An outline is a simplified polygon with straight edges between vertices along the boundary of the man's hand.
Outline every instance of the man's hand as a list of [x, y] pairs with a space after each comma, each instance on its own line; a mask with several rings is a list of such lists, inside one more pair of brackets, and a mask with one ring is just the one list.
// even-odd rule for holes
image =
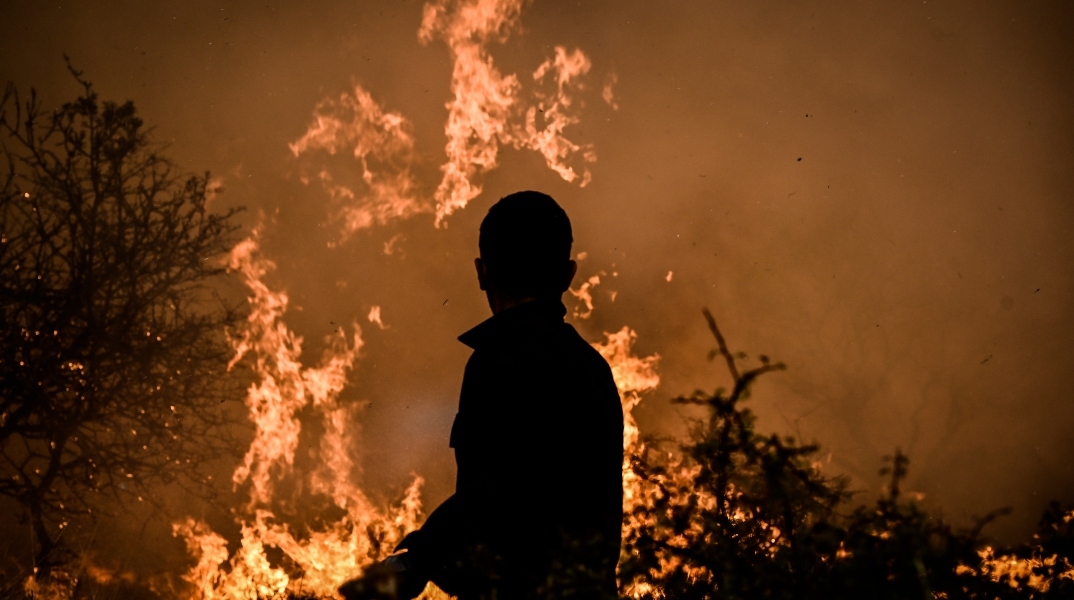
[[361, 577], [346, 582], [337, 589], [344, 600], [410, 600], [420, 594], [427, 583], [419, 580], [404, 554], [396, 554], [383, 561], [372, 564], [363, 573]]

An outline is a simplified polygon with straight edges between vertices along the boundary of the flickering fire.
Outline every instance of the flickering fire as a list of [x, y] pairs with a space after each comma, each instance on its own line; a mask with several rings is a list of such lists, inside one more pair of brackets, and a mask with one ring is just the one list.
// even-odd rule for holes
[[[355, 408], [340, 404], [339, 395], [363, 345], [357, 323], [349, 336], [341, 328], [325, 340], [327, 346], [317, 367], [307, 367], [301, 361], [303, 339], [292, 332], [283, 321], [289, 304], [286, 292], [272, 290], [263, 280], [276, 266], [260, 254], [258, 230], [235, 247], [229, 255], [229, 267], [238, 273], [249, 290], [250, 314], [244, 327], [231, 338], [236, 352], [232, 364], [248, 356], [259, 379], [247, 389], [246, 404], [256, 435], [232, 479], [235, 485], [249, 490], [249, 503], [235, 512], [243, 533], [239, 549], [229, 556], [226, 541], [203, 523], [190, 519], [174, 524], [174, 534], [184, 539], [196, 565], [183, 577], [193, 587], [191, 597], [205, 600], [281, 596], [289, 592], [331, 597], [341, 582], [359, 573], [364, 565], [388, 555], [404, 534], [419, 524], [421, 477], [416, 477], [399, 503], [386, 509], [375, 508], [353, 477], [358, 467], [353, 463], [358, 431]], [[290, 526], [277, 518], [273, 508], [296, 499], [278, 496], [277, 483], [290, 477], [299, 477], [311, 494], [327, 496], [346, 515], [326, 528], [297, 537]], [[294, 459], [302, 424], [296, 413], [309, 408], [322, 419], [323, 432], [316, 455], [316, 469], [309, 473], [294, 473]], [[265, 548], [278, 547], [295, 566], [290, 569], [270, 565]]]
[[[562, 47], [555, 47], [556, 56], [543, 62], [533, 73], [533, 81], [543, 83], [551, 74], [556, 87], [550, 92], [535, 90], [533, 105], [522, 101], [522, 87], [516, 74], [503, 75], [495, 66], [487, 48], [490, 41], [505, 41], [518, 26], [522, 0], [481, 0], [459, 3], [442, 0], [426, 5], [419, 38], [424, 44], [436, 38], [444, 40], [455, 59], [451, 87], [455, 97], [447, 103], [448, 119], [445, 126], [447, 162], [441, 167], [443, 177], [435, 193], [437, 224], [481, 193], [481, 185], [474, 181], [476, 176], [497, 167], [500, 143], [535, 150], [543, 155], [548, 166], [568, 182], [579, 180], [582, 187], [592, 178], [585, 164], [597, 160], [592, 147], [576, 144], [562, 135], [565, 127], [578, 122], [573, 95], [581, 86], [579, 78], [589, 71], [591, 63], [581, 50], [567, 51]], [[581, 154], [583, 172], [581, 177], [570, 163]]]
[[567, 291], [582, 305], [574, 310], [573, 317], [581, 319], [588, 319], [591, 315], [594, 309], [592, 291], [595, 287], [601, 283], [601, 276], [605, 274], [603, 271], [590, 277], [579, 285], [577, 289], [572, 288]]
[[[487, 45], [504, 41], [519, 28], [522, 0], [440, 0], [425, 5], [418, 37], [423, 45], [438, 39], [447, 45], [454, 63], [451, 84], [452, 99], [447, 102], [445, 161], [441, 167], [442, 178], [431, 198], [421, 194], [414, 170], [416, 156], [412, 123], [399, 113], [384, 109], [363, 86], [319, 102], [306, 133], [289, 146], [296, 158], [319, 150], [331, 155], [351, 152], [358, 163], [364, 191], [341, 181], [329, 168], [318, 169], [313, 176], [304, 176], [304, 181], [318, 180], [338, 207], [331, 220], [343, 222], [340, 242], [359, 230], [424, 213], [434, 212], [437, 227], [482, 192], [479, 176], [496, 168], [501, 145], [536, 151], [543, 156], [548, 167], [565, 180], [584, 187], [592, 178], [587, 166], [597, 159], [592, 145], [575, 143], [564, 135], [566, 128], [580, 121], [577, 93], [585, 89], [584, 79], [593, 65], [583, 51], [556, 46], [553, 54], [532, 72], [533, 88], [526, 94], [517, 74], [504, 74], [496, 67]], [[612, 105], [612, 77], [602, 90], [605, 101]]]
[[[203, 523], [189, 518], [174, 525], [174, 534], [184, 539], [195, 564], [183, 577], [191, 587], [190, 597], [202, 600], [282, 596], [289, 593], [331, 597], [342, 582], [361, 573], [362, 568], [389, 553], [403, 536], [421, 523], [420, 477], [416, 477], [399, 504], [383, 509], [374, 506], [354, 479], [358, 410], [338, 401], [362, 348], [361, 330], [355, 322], [350, 336], [341, 328], [325, 340], [327, 348], [316, 367], [302, 364], [302, 340], [285, 323], [289, 295], [264, 283], [276, 265], [261, 255], [258, 230], [231, 251], [227, 263], [248, 288], [251, 312], [245, 326], [230, 336], [235, 352], [231, 365], [248, 359], [259, 380], [248, 389], [246, 403], [256, 436], [232, 478], [236, 488], [249, 490], [249, 502], [235, 511], [243, 535], [238, 550], [229, 553], [226, 540]], [[535, 88], [526, 102], [518, 76], [499, 72], [488, 50], [489, 42], [505, 40], [519, 26], [522, 0], [441, 0], [426, 4], [418, 37], [423, 44], [437, 39], [446, 43], [454, 62], [445, 132], [448, 139], [441, 181], [431, 199], [421, 195], [414, 172], [415, 152], [413, 125], [401, 114], [385, 109], [361, 86], [318, 103], [306, 133], [289, 146], [299, 159], [319, 150], [331, 156], [351, 152], [361, 172], [362, 191], [324, 167], [302, 181], [318, 180], [336, 205], [330, 220], [341, 223], [340, 243], [359, 230], [432, 212], [438, 225], [482, 192], [477, 176], [496, 168], [500, 144], [541, 152], [548, 166], [566, 181], [586, 185], [591, 177], [587, 165], [597, 159], [592, 147], [567, 140], [563, 130], [579, 120], [576, 94], [592, 64], [584, 52], [560, 47], [531, 74]], [[644, 392], [657, 387], [656, 356], [640, 360], [629, 353], [636, 334], [626, 327], [596, 346], [611, 362], [622, 392], [628, 426], [624, 443], [636, 447], [639, 432], [630, 412]], [[298, 479], [309, 493], [327, 496], [346, 516], [324, 528], [298, 536], [275, 509], [298, 499], [279, 493], [280, 480]], [[298, 413], [311, 410], [323, 420], [316, 467], [311, 473], [295, 473], [295, 455], [302, 426]], [[600, 282], [596, 275], [575, 292], [585, 302], [586, 316], [594, 309], [588, 289]], [[272, 565], [265, 551], [271, 546], [283, 552], [294, 568]], [[369, 311], [368, 320], [384, 329], [380, 306]], [[385, 254], [397, 252], [397, 237], [385, 244]], [[605, 86], [604, 97], [611, 104], [611, 82]], [[443, 594], [430, 585], [423, 596]]]
[[[978, 552], [983, 560], [985, 574], [998, 582], [1005, 582], [1012, 588], [1020, 588], [1023, 582], [1026, 587], [1042, 592], [1047, 592], [1050, 586], [1049, 581], [1033, 570], [1042, 566], [1055, 567], [1057, 563], [1058, 557], [1054, 555], [1038, 559], [1022, 558], [996, 553], [992, 547], [987, 547]], [[1060, 578], [1074, 580], [1074, 565], [1059, 565], [1067, 569], [1060, 574]], [[1074, 512], [1066, 515], [1067, 522], [1074, 518]], [[972, 573], [972, 569], [962, 566], [959, 569]]]
[[[203, 523], [189, 518], [174, 525], [174, 534], [184, 539], [195, 564], [182, 578], [192, 586], [188, 597], [199, 600], [281, 597], [288, 593], [331, 597], [342, 582], [359, 574], [364, 566], [387, 555], [404, 535], [420, 526], [422, 480], [416, 477], [399, 504], [381, 510], [373, 505], [352, 476], [357, 469], [352, 460], [358, 431], [356, 411], [337, 401], [363, 345], [356, 323], [350, 336], [340, 330], [326, 339], [327, 347], [317, 367], [306, 367], [301, 361], [303, 339], [290, 330], [284, 321], [288, 306], [287, 292], [272, 290], [264, 281], [275, 265], [260, 255], [258, 232], [236, 246], [229, 255], [229, 266], [241, 276], [248, 289], [251, 313], [244, 327], [232, 337], [236, 361], [249, 356], [260, 379], [247, 390], [246, 405], [257, 432], [247, 454], [232, 476], [235, 484], [249, 489], [249, 503], [236, 511], [242, 534], [240, 546], [233, 554], [228, 551], [226, 540]], [[645, 393], [658, 387], [657, 356], [639, 358], [631, 352], [638, 335], [627, 326], [609, 335], [593, 346], [608, 360], [622, 397], [625, 419], [624, 446], [628, 451], [623, 467], [626, 510], [639, 504], [645, 491], [630, 467], [631, 456], [640, 450], [639, 431], [631, 412]], [[277, 519], [272, 507], [278, 503], [276, 481], [293, 476], [304, 478], [312, 494], [324, 494], [346, 515], [325, 529], [297, 536], [289, 525]], [[316, 470], [308, 474], [294, 474], [294, 457], [302, 424], [296, 413], [310, 407], [324, 420]], [[297, 568], [287, 569], [270, 564], [266, 548], [277, 547]], [[443, 594], [430, 584], [423, 597], [430, 598]], [[635, 520], [625, 523], [624, 528], [643, 527], [647, 523]]]
[[336, 98], [326, 98], [314, 110], [314, 120], [304, 135], [290, 145], [291, 152], [297, 157], [314, 150], [322, 150], [331, 155], [347, 151], [351, 152], [358, 163], [366, 190], [365, 194], [336, 181], [329, 170], [321, 169], [316, 176], [337, 206], [333, 220], [342, 222], [342, 241], [358, 230], [431, 211], [430, 204], [418, 196], [416, 179], [412, 169], [416, 157], [411, 123], [399, 113], [384, 111], [367, 90], [355, 85], [354, 91], [342, 93]]

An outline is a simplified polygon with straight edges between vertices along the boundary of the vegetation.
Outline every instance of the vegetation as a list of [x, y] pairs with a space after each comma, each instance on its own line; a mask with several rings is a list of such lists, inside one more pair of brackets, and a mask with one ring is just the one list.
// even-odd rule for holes
[[645, 599], [695, 600], [708, 599], [937, 599], [1074, 598], [1074, 508], [1053, 504], [1044, 515], [1033, 541], [1004, 549], [991, 549], [981, 536], [981, 529], [1000, 512], [989, 515], [965, 532], [929, 515], [899, 492], [910, 461], [899, 452], [888, 459], [889, 490], [875, 505], [853, 508], [843, 481], [825, 478], [812, 462], [819, 449], [782, 436], [756, 433], [754, 416], [746, 406], [752, 384], [763, 374], [784, 368], [761, 355], [760, 366], [742, 371], [738, 362], [747, 357], [730, 353], [711, 313], [704, 311], [719, 348], [712, 354], [724, 360], [735, 387], [678, 398], [673, 402], [706, 407], [709, 416], [694, 426], [690, 439], [669, 450], [666, 444], [653, 443], [635, 462], [634, 469], [644, 481], [645, 501], [631, 517], [652, 522], [652, 527], [638, 529], [626, 543], [625, 559], [620, 564], [622, 584]]
[[[164, 483], [197, 483], [198, 466], [233, 450], [221, 402], [240, 397], [233, 379], [222, 376], [232, 353], [223, 336], [239, 315], [212, 294], [208, 284], [223, 271], [215, 259], [232, 245], [232, 211], [214, 215], [206, 206], [212, 194], [209, 176], [181, 176], [151, 140], [131, 103], [101, 102], [89, 83], [72, 69], [83, 94], [56, 110], [45, 114], [33, 92], [25, 102], [11, 85], [0, 100], [0, 348], [0, 498], [16, 505], [34, 543], [20, 572], [3, 572], [0, 597], [20, 597], [31, 572], [41, 581], [75, 557], [67, 531], [114, 505], [158, 499]], [[758, 365], [744, 370], [745, 355], [730, 352], [712, 314], [704, 311], [717, 346], [711, 357], [723, 361], [735, 385], [673, 400], [707, 410], [686, 441], [650, 441], [633, 462], [643, 496], [627, 518], [647, 525], [631, 529], [620, 566], [622, 593], [645, 600], [832, 599], [1074, 599], [1074, 508], [1051, 504], [1031, 541], [1004, 548], [990, 547], [981, 531], [1000, 511], [963, 530], [930, 515], [900, 492], [910, 461], [898, 451], [887, 459], [888, 490], [874, 505], [857, 506], [842, 480], [825, 477], [814, 464], [819, 448], [788, 437], [760, 434], [747, 402], [757, 378], [785, 367], [760, 355]], [[112, 598], [156, 595], [147, 588], [127, 581], [104, 581], [65, 591], [65, 595]]]
[[71, 526], [94, 518], [106, 503], [153, 501], [164, 483], [196, 481], [197, 466], [232, 449], [221, 404], [224, 399], [239, 397], [222, 376], [231, 354], [223, 333], [237, 313], [209, 292], [207, 284], [223, 271], [216, 258], [232, 245], [232, 211], [214, 215], [206, 205], [212, 193], [209, 176], [182, 176], [150, 138], [132, 103], [101, 102], [89, 82], [70, 69], [82, 92], [77, 99], [45, 113], [34, 91], [24, 100], [10, 83], [0, 102], [0, 481], [0, 498], [13, 502], [30, 531], [33, 546], [19, 560], [24, 575], [32, 569], [43, 578], [51, 568], [70, 559]]

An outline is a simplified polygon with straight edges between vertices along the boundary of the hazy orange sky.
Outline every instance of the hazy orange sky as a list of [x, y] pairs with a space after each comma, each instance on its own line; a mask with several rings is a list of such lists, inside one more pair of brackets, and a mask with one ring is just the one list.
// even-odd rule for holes
[[[857, 490], [878, 491], [881, 457], [899, 447], [912, 458], [908, 487], [958, 522], [1007, 504], [1017, 509], [992, 532], [1026, 534], [1049, 499], [1074, 500], [1074, 351], [1071, 347], [1074, 258], [1074, 6], [1067, 2], [641, 2], [531, 2], [522, 13], [521, 29], [490, 49], [500, 70], [525, 78], [559, 46], [582, 49], [592, 61], [580, 121], [565, 133], [596, 151], [592, 183], [583, 188], [564, 182], [534, 152], [503, 149], [499, 168], [480, 178], [485, 191], [438, 229], [429, 214], [366, 229], [330, 248], [339, 228], [327, 218], [334, 205], [320, 186], [301, 182], [304, 167], [287, 146], [305, 132], [318, 101], [362, 86], [385, 108], [412, 121], [422, 193], [435, 191], [444, 154], [444, 129], [452, 63], [444, 44], [418, 42], [423, 2], [36, 2], [10, 0], [0, 5], [0, 79], [36, 89], [48, 105], [66, 101], [79, 92], [63, 65], [64, 52], [107, 99], [132, 99], [176, 162], [189, 171], [211, 170], [225, 186], [216, 206], [244, 205], [246, 229], [265, 215], [265, 253], [280, 266], [271, 283], [288, 290], [296, 307], [287, 322], [307, 339], [307, 357], [319, 356], [321, 339], [338, 325], [360, 320], [367, 344], [345, 399], [370, 403], [363, 420], [365, 481], [371, 490], [398, 491], [413, 471], [427, 478], [426, 499], [433, 506], [452, 491], [454, 464], [446, 444], [467, 351], [454, 337], [489, 315], [472, 273], [479, 221], [495, 199], [518, 189], [539, 189], [556, 197], [573, 219], [582, 278], [604, 271], [592, 318], [575, 322], [589, 340], [628, 324], [639, 333], [638, 352], [660, 354], [661, 387], [638, 408], [643, 432], [681, 431], [683, 415], [666, 401], [674, 395], [728, 383], [706, 356], [712, 345], [699, 308], [712, 309], [733, 348], [786, 361], [789, 371], [764, 378], [751, 401], [762, 428], [820, 442], [829, 473], [850, 475]], [[365, 321], [373, 305], [381, 307], [386, 330]], [[600, 93], [613, 73], [615, 111]], [[395, 237], [397, 252], [385, 255], [384, 244]], [[334, 169], [359, 168], [337, 157]]]

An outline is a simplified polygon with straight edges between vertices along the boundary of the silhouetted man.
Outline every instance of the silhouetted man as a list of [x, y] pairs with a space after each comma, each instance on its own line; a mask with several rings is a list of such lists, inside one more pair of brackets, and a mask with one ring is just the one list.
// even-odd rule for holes
[[570, 258], [572, 234], [569, 218], [550, 196], [529, 190], [506, 196], [490, 209], [480, 228], [480, 258], [474, 259], [480, 284], [494, 315], [458, 338], [474, 350], [465, 370], [459, 405], [449, 441], [457, 460], [456, 492], [432, 513], [422, 528], [405, 537], [394, 556], [369, 568], [363, 578], [344, 584], [340, 591], [347, 598], [413, 598], [431, 581], [462, 600], [504, 600], [550, 598], [616, 598], [615, 568], [620, 550], [622, 507], [623, 412], [609, 366], [564, 320], [565, 308], [561, 301], [578, 268]]

